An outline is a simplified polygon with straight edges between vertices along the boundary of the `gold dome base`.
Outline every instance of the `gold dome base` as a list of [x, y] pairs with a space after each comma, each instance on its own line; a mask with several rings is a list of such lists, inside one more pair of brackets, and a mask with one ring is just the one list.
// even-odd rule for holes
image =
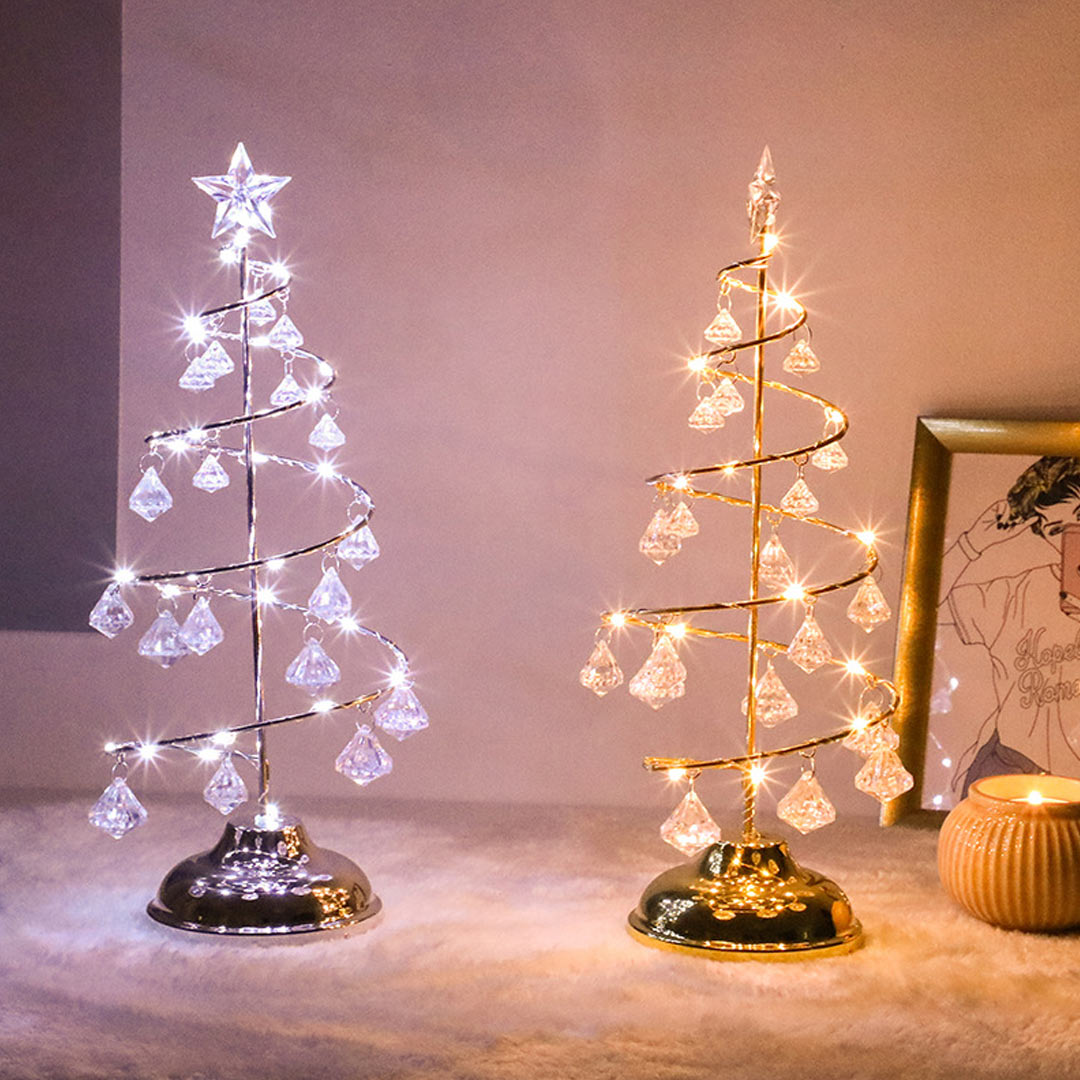
[[850, 952], [862, 945], [862, 932], [845, 894], [837, 885], [819, 873], [798, 866], [783, 841], [756, 839], [738, 843], [722, 842], [711, 846], [694, 858], [661, 874], [646, 888], [636, 909], [629, 916], [629, 927], [634, 938], [647, 945], [721, 959], [797, 960]]
[[365, 874], [348, 858], [312, 844], [300, 819], [283, 816], [272, 829], [260, 826], [249, 813], [229, 821], [216, 847], [184, 860], [169, 872], [146, 911], [156, 921], [175, 928], [204, 933], [248, 935], [282, 935], [339, 929], [372, 917], [382, 908]]

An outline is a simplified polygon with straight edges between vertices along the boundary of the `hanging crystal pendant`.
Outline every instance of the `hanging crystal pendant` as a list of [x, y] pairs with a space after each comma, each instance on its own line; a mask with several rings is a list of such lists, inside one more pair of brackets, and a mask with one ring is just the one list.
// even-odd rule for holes
[[699, 534], [699, 524], [685, 501], [680, 500], [677, 506], [668, 516], [668, 528], [681, 538], [688, 538]]
[[705, 338], [717, 346], [722, 348], [740, 342], [742, 332], [728, 308], [720, 307], [716, 316], [704, 332]]
[[245, 783], [233, 764], [231, 752], [226, 751], [217, 770], [204, 789], [203, 796], [206, 802], [225, 817], [248, 799], [248, 793]]
[[724, 426], [726, 414], [718, 407], [718, 403], [714, 399], [714, 395], [710, 395], [698, 401], [687, 422], [691, 428], [706, 433], [714, 431]]
[[257, 326], [263, 325], [274, 320], [276, 316], [276, 311], [269, 299], [263, 299], [250, 304], [248, 308], [248, 312], [249, 322]]
[[211, 493], [215, 492], [229, 485], [230, 481], [228, 474], [221, 465], [217, 454], [211, 452], [203, 461], [192, 477], [192, 485], [201, 490]]
[[309, 444], [324, 451], [329, 451], [343, 445], [346, 441], [346, 437], [329, 413], [324, 413], [308, 437]]
[[831, 660], [833, 655], [830, 647], [814, 616], [812, 607], [807, 607], [804, 621], [786, 651], [786, 657], [807, 673], [811, 673]]
[[374, 721], [383, 731], [401, 741], [413, 734], [426, 729], [429, 725], [429, 717], [409, 685], [400, 685], [395, 687], [385, 701], [377, 707], [374, 713]]
[[847, 609], [847, 617], [869, 633], [879, 625], [889, 620], [891, 616], [891, 610], [872, 574], [862, 581]]
[[725, 376], [720, 382], [711, 397], [721, 415], [728, 416], [741, 412], [745, 407], [745, 402], [734, 382], [730, 377]]
[[879, 750], [896, 750], [899, 746], [899, 736], [888, 722], [872, 724], [881, 714], [875, 707], [859, 719], [866, 722], [854, 728], [841, 742], [844, 747], [866, 758]]
[[785, 358], [782, 365], [784, 371], [793, 374], [807, 374], [814, 373], [820, 370], [820, 362], [806, 341], [798, 341]]
[[678, 532], [672, 529], [669, 515], [665, 509], [662, 507], [657, 509], [639, 543], [640, 552], [659, 566], [681, 549], [681, 538]]
[[363, 786], [392, 771], [392, 760], [378, 742], [368, 725], [358, 727], [355, 734], [336, 759], [335, 768], [346, 777]]
[[119, 585], [111, 582], [106, 588], [92, 610], [89, 617], [89, 625], [107, 637], [112, 638], [134, 623], [134, 615], [124, 600]]
[[770, 660], [767, 664], [765, 673], [759, 681], [755, 694], [756, 712], [757, 719], [763, 726], [771, 728], [798, 715], [798, 704], [785, 687]]
[[204, 655], [224, 640], [223, 630], [210, 609], [209, 597], [199, 596], [181, 628], [180, 635], [185, 645], [193, 652], [199, 655]]
[[178, 380], [178, 386], [182, 389], [194, 392], [201, 392], [209, 389], [214, 386], [216, 379], [215, 375], [208, 369], [204, 365], [201, 358], [196, 358], [191, 361]]
[[110, 783], [89, 812], [88, 819], [90, 824], [118, 840], [132, 829], [145, 823], [148, 813], [122, 778], [116, 777]]
[[140, 640], [137, 651], [139, 655], [146, 657], [158, 663], [166, 670], [183, 657], [190, 655], [191, 651], [183, 639], [181, 628], [171, 611], [161, 612]]
[[215, 340], [208, 347], [198, 361], [202, 366], [215, 380], [232, 372], [235, 366], [233, 361], [220, 342]]
[[303, 337], [291, 319], [286, 315], [282, 315], [272, 328], [268, 336], [268, 345], [282, 352], [296, 350], [303, 342]]
[[310, 637], [286, 670], [286, 681], [292, 685], [303, 688], [315, 695], [340, 681], [341, 674], [338, 666], [326, 653], [319, 642]]
[[170, 509], [173, 504], [171, 495], [161, 480], [154, 466], [150, 466], [142, 475], [141, 479], [133, 490], [128, 501], [129, 508], [145, 520], [151, 522]]
[[848, 457], [839, 442], [835, 442], [819, 449], [811, 455], [810, 462], [814, 467], [826, 472], [836, 471], [848, 466]]
[[369, 525], [364, 526], [343, 539], [337, 546], [337, 554], [352, 566], [355, 570], [359, 570], [379, 556], [380, 552], [379, 546]]
[[784, 496], [780, 504], [781, 509], [798, 517], [805, 517], [814, 513], [819, 509], [819, 503], [800, 473], [796, 481]]
[[291, 373], [287, 372], [270, 396], [270, 404], [275, 407], [281, 407], [294, 404], [304, 400], [305, 396], [303, 391]]
[[345, 588], [336, 569], [332, 566], [326, 569], [319, 583], [310, 596], [307, 603], [308, 610], [314, 615], [328, 622], [334, 622], [349, 615], [352, 609], [351, 597]]
[[692, 785], [681, 802], [660, 828], [661, 839], [685, 855], [690, 856], [721, 840], [721, 831], [694, 790]]
[[747, 209], [750, 226], [750, 239], [752, 244], [775, 223], [776, 209], [780, 199], [780, 194], [775, 188], [776, 177], [769, 149], [766, 145], [753, 179], [749, 184]]
[[601, 639], [596, 644], [586, 664], [581, 671], [579, 678], [582, 685], [600, 698], [623, 683], [624, 676], [606, 640]]
[[780, 589], [785, 589], [795, 582], [795, 566], [774, 530], [762, 549], [759, 565], [759, 577], [761, 581]]
[[801, 777], [777, 804], [777, 816], [804, 834], [829, 824], [835, 820], [837, 811], [824, 792], [812, 769], [803, 770]]
[[914, 786], [914, 780], [911, 774], [906, 770], [897, 754], [891, 749], [876, 750], [869, 755], [863, 767], [856, 776], [854, 782], [856, 787], [885, 805]]
[[666, 703], [681, 697], [685, 694], [686, 670], [669, 635], [661, 634], [657, 638], [648, 658], [628, 684], [631, 695], [658, 711]]

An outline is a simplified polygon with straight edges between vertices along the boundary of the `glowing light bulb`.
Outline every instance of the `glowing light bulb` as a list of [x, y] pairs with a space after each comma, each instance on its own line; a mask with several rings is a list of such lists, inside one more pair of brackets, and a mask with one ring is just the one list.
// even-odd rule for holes
[[348, 633], [359, 631], [359, 624], [353, 616], [349, 615], [342, 618], [338, 621], [338, 625], [341, 630]]
[[250, 345], [257, 347], [268, 347], [270, 343], [269, 336], [267, 335], [259, 335], [250, 338]]
[[674, 782], [680, 781], [686, 776], [687, 770], [681, 767], [679, 768], [671, 768], [666, 771], [667, 780]]
[[627, 617], [625, 613], [621, 612], [615, 612], [610, 615], [607, 620], [609, 625], [616, 628], [620, 628], [626, 625]]
[[1032, 805], [1041, 805], [1044, 801], [1044, 797], [1042, 793], [1036, 790], [1032, 790], [1028, 795], [1026, 799], [1027, 802]]
[[328, 713], [334, 709], [336, 703], [330, 699], [322, 699], [315, 702], [312, 706], [312, 711], [319, 713]]
[[940, 806], [943, 801], [943, 796], [939, 794], [932, 797], [934, 798], [932, 800], [934, 806]]
[[697, 373], [702, 371], [707, 367], [708, 359], [706, 355], [697, 355], [692, 357], [687, 361], [687, 365], [690, 370]]
[[871, 530], [865, 530], [856, 534], [857, 538], [865, 545], [868, 547], [873, 546], [876, 540], [876, 534]]
[[677, 490], [685, 490], [689, 487], [690, 481], [688, 476], [680, 474], [674, 477], [672, 481], [672, 486]]
[[843, 413], [836, 409], [830, 407], [825, 410], [825, 417], [827, 422], [834, 424], [842, 424], [845, 418]]
[[269, 830], [275, 830], [281, 825], [281, 817], [279, 808], [276, 803], [267, 803], [262, 812], [256, 816], [255, 823], [258, 828]]
[[239, 228], [234, 235], [233, 240], [233, 246], [238, 249], [245, 247], [250, 243], [251, 237], [250, 231], [245, 228]]
[[868, 673], [865, 668], [858, 661], [853, 659], [848, 659], [844, 664], [846, 671], [850, 674], [857, 676], [864, 676]]
[[723, 467], [723, 471], [724, 475], [729, 476], [733, 475], [736, 470], [736, 462], [729, 462]]
[[952, 760], [948, 757], [944, 757], [941, 762], [942, 766], [949, 769], [952, 765]]
[[159, 587], [159, 591], [162, 598], [167, 599], [173, 599], [180, 595], [182, 590], [176, 584], [166, 584]]
[[761, 237], [762, 250], [765, 254], [769, 254], [775, 249], [779, 242], [779, 235], [771, 233], [764, 233]]
[[182, 453], [190, 449], [190, 445], [184, 436], [176, 436], [166, 441], [166, 447], [171, 451], [175, 453]]
[[784, 599], [796, 601], [804, 600], [806, 594], [805, 589], [800, 585], [796, 583], [787, 587], [781, 595]]
[[267, 587], [262, 587], [257, 590], [256, 596], [259, 604], [272, 604], [276, 601], [276, 596], [273, 590]]
[[766, 777], [766, 769], [764, 765], [760, 764], [753, 764], [749, 771], [749, 776], [751, 784], [756, 788], [762, 784]]
[[850, 730], [856, 732], [862, 731], [869, 725], [869, 717], [860, 714], [856, 714], [851, 720], [849, 726]]
[[673, 638], [677, 639], [681, 639], [685, 637], [688, 631], [688, 626], [683, 623], [670, 624], [666, 629], [666, 633]]
[[324, 399], [324, 392], [322, 388], [316, 387], [312, 387], [306, 392], [305, 396], [307, 403], [316, 403]]
[[219, 253], [219, 258], [221, 262], [228, 265], [235, 264], [239, 261], [239, 253], [234, 247], [223, 247]]
[[266, 464], [269, 460], [266, 454], [254, 450], [251, 455], [251, 459], [254, 464]]
[[201, 319], [198, 316], [191, 315], [184, 317], [183, 322], [184, 332], [191, 341], [197, 343], [204, 343], [207, 339], [207, 335]]
[[792, 294], [786, 291], [781, 291], [776, 294], [775, 299], [778, 305], [786, 310], [792, 310], [801, 306], [798, 301], [794, 298]]
[[316, 472], [321, 478], [328, 479], [334, 479], [338, 475], [332, 463], [328, 461], [320, 461], [316, 468]]
[[213, 747], [201, 747], [196, 752], [197, 757], [204, 762], [214, 762], [220, 759], [221, 755], [221, 750]]
[[105, 753], [114, 753], [120, 744], [113, 741], [110, 741], [105, 743], [103, 748]]
[[390, 687], [398, 687], [405, 684], [408, 680], [408, 674], [405, 669], [399, 667], [390, 672], [386, 681]]
[[289, 276], [289, 271], [286, 265], [283, 261], [277, 260], [270, 264], [269, 270], [272, 275], [279, 280], [286, 280]]
[[206, 430], [197, 427], [190, 429], [184, 434], [188, 442], [196, 444], [201, 443], [206, 437]]
[[286, 565], [286, 560], [282, 558], [269, 559], [265, 566], [269, 571], [276, 572], [280, 571]]
[[155, 744], [142, 744], [136, 750], [141, 761], [152, 761], [156, 756], [159, 749]]
[[236, 733], [229, 731], [220, 731], [213, 735], [212, 740], [218, 747], [227, 747], [236, 743]]
[[119, 584], [128, 584], [134, 582], [136, 578], [134, 571], [125, 567], [117, 567], [113, 573], [113, 581]]

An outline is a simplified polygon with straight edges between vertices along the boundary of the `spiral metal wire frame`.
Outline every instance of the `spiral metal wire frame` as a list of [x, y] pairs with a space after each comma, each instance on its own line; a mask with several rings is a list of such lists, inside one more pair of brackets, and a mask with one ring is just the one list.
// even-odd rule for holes
[[[754, 387], [754, 440], [751, 458], [659, 473], [645, 480], [657, 491], [749, 508], [752, 514], [752, 552], [749, 596], [732, 601], [603, 612], [603, 626], [635, 626], [650, 629], [654, 634], [665, 633], [675, 622], [691, 616], [724, 611], [745, 611], [749, 617], [747, 633], [719, 631], [682, 622], [683, 635], [741, 642], [748, 646], [748, 675], [746, 752], [740, 756], [705, 759], [688, 757], [645, 757], [643, 766], [652, 771], [684, 770], [690, 774], [708, 769], [737, 769], [743, 772], [744, 806], [743, 843], [756, 843], [756, 786], [750, 774], [753, 767], [775, 758], [807, 752], [842, 740], [858, 728], [849, 726], [820, 737], [768, 750], [757, 747], [756, 687], [759, 653], [784, 653], [787, 644], [759, 638], [757, 613], [765, 607], [793, 602], [789, 596], [759, 596], [762, 517], [791, 519], [854, 540], [863, 554], [863, 567], [842, 579], [803, 586], [803, 596], [812, 602], [819, 596], [855, 585], [872, 574], [879, 561], [872, 542], [868, 543], [857, 532], [819, 517], [801, 516], [761, 501], [761, 468], [775, 462], [805, 460], [818, 450], [843, 439], [850, 425], [843, 411], [823, 397], [764, 377], [764, 346], [793, 335], [807, 320], [806, 308], [792, 297], [783, 297], [768, 286], [767, 271], [776, 247], [767, 248], [766, 234], [762, 234], [760, 254], [725, 266], [716, 275], [722, 287], [750, 292], [757, 299], [754, 337], [700, 354], [706, 362], [699, 370], [702, 380], [714, 382], [725, 376]], [[820, 407], [827, 425], [836, 429], [813, 443], [773, 453], [763, 451], [764, 392], [768, 390], [786, 394]], [[753, 486], [750, 500], [726, 494], [689, 481], [711, 476], [727, 476], [749, 469]], [[891, 682], [858, 666], [867, 688], [880, 690], [888, 697], [879, 714], [863, 726], [867, 729], [887, 723], [896, 713], [900, 697]], [[769, 300], [794, 312], [796, 316], [777, 330], [766, 333]], [[754, 350], [754, 375], [726, 369], [737, 353]], [[754, 273], [753, 283], [735, 276], [740, 270]], [[850, 671], [846, 662], [833, 659], [830, 664]]]
[[[201, 322], [238, 311], [241, 317], [240, 341], [245, 411], [238, 415], [189, 428], [153, 432], [143, 439], [152, 453], [179, 441], [185, 448], [199, 448], [208, 434], [241, 427], [244, 442], [240, 448], [220, 446], [214, 449], [242, 461], [245, 469], [248, 550], [246, 559], [225, 564], [136, 575], [129, 584], [210, 594], [249, 603], [251, 612], [255, 720], [218, 729], [156, 740], [149, 744], [135, 741], [107, 744], [106, 751], [118, 758], [151, 745], [155, 749], [193, 750], [196, 744], [209, 744], [222, 737], [255, 732], [256, 755], [233, 749], [231, 753], [257, 765], [259, 776], [258, 804], [265, 809], [269, 795], [269, 767], [265, 733], [269, 728], [355, 708], [365, 709], [388, 691], [385, 687], [342, 701], [327, 702], [316, 709], [266, 718], [262, 679], [262, 605], [309, 615], [307, 607], [260, 595], [258, 571], [269, 563], [286, 561], [329, 549], [367, 525], [375, 512], [372, 498], [360, 484], [339, 472], [325, 477], [317, 463], [255, 450], [253, 428], [256, 422], [282, 416], [320, 400], [336, 381], [336, 372], [325, 358], [307, 349], [294, 348], [295, 355], [313, 363], [321, 379], [313, 388], [315, 395], [286, 405], [257, 410], [253, 409], [251, 347], [248, 309], [256, 303], [284, 295], [292, 279], [257, 295], [247, 296], [248, 276], [247, 247], [239, 250], [240, 300], [203, 311], [197, 317]], [[359, 502], [367, 508], [359, 517], [350, 516], [350, 527], [324, 540], [271, 555], [261, 555], [257, 543], [255, 497], [256, 467], [260, 462], [301, 469], [345, 486], [353, 496], [349, 507]], [[373, 629], [359, 624], [352, 631], [372, 639], [392, 652], [395, 670], [407, 671], [409, 658], [395, 642]], [[248, 571], [248, 590], [215, 587], [208, 582], [219, 575]]]

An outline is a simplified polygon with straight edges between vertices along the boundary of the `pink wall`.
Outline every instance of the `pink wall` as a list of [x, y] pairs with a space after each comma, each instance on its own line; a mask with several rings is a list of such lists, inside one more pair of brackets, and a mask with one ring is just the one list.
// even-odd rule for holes
[[[874, 520], [885, 533], [883, 588], [898, 597], [912, 432], [918, 413], [1074, 417], [1080, 402], [1074, 371], [1079, 17], [1070, 4], [625, 3], [253, 3], [187, 0], [128, 5], [125, 15], [123, 358], [120, 489], [127, 500], [144, 431], [212, 411], [174, 387], [180, 368], [169, 319], [178, 311], [228, 294], [212, 263], [211, 204], [186, 178], [222, 169], [237, 138], [244, 138], [258, 168], [295, 177], [277, 200], [280, 244], [298, 268], [292, 311], [314, 347], [340, 362], [347, 465], [376, 497], [383, 558], [350, 580], [363, 613], [411, 651], [433, 729], [400, 747], [383, 795], [668, 805], [668, 794], [638, 767], [643, 753], [733, 749], [738, 729], [739, 663], [719, 651], [695, 647], [687, 699], [657, 715], [621, 693], [599, 702], [576, 684], [600, 610], [607, 605], [718, 598], [743, 589], [742, 530], [731, 516], [703, 514], [703, 536], [659, 572], [635, 552], [651, 504], [642, 476], [736, 453], [726, 431], [707, 440], [684, 426], [694, 395], [678, 364], [712, 314], [714, 269], [746, 252], [744, 188], [765, 140], [779, 168], [788, 278], [808, 301], [824, 369], [814, 384], [851, 412], [850, 470], [818, 484], [826, 511], [844, 521]], [[165, 674], [134, 655], [134, 635], [111, 643], [94, 635], [5, 635], [0, 670], [6, 689], [4, 783], [94, 789], [108, 772], [96, 750], [105, 737], [227, 722], [245, 700], [235, 681], [247, 656], [238, 626], [221, 650]], [[200, 494], [149, 528], [121, 506], [120, 552], [141, 566], [156, 565], [224, 528], [223, 544], [239, 542], [240, 513]], [[275, 739], [279, 790], [300, 795], [354, 791], [330, 766], [350, 724], [333, 721]], [[837, 750], [822, 769], [841, 809], [872, 809], [849, 785], [855, 761]], [[339, 520], [290, 516], [291, 500], [271, 498], [263, 518], [305, 536]], [[197, 792], [203, 776], [183, 763], [138, 783]], [[835, 604], [820, 616], [839, 644], [865, 646]], [[270, 651], [271, 684], [300, 639], [291, 623]], [[890, 669], [892, 628], [871, 638], [866, 660]], [[706, 796], [719, 815], [735, 801], [719, 779]], [[638, 637], [619, 648], [626, 667], [635, 668], [647, 645]], [[284, 427], [281, 448], [300, 450], [305, 429]]]

